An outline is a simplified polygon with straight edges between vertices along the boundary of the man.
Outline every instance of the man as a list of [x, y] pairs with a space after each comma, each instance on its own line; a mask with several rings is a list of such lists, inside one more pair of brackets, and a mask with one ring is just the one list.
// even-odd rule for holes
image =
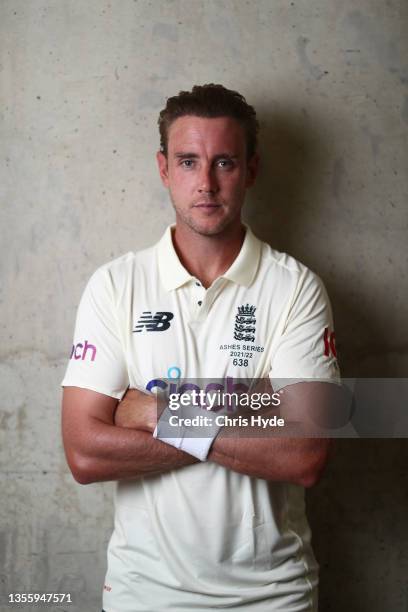
[[[310, 532], [304, 513], [304, 489], [318, 481], [329, 456], [329, 440], [313, 437], [241, 437], [243, 427], [236, 427], [236, 435], [220, 435], [220, 427], [203, 436], [187, 435], [182, 426], [173, 437], [165, 433], [164, 413], [157, 422], [154, 391], [176, 387], [185, 379], [225, 381], [224, 390], [238, 378], [270, 378], [291, 397], [280, 413], [291, 421], [299, 421], [306, 404], [298, 398], [316, 387], [313, 379], [338, 381], [330, 304], [320, 279], [299, 262], [259, 241], [240, 219], [246, 191], [255, 181], [259, 165], [256, 113], [240, 94], [218, 85], [203, 85], [169, 99], [160, 117], [161, 150], [156, 154], [160, 175], [175, 208], [176, 222], [153, 247], [125, 255], [99, 268], [88, 282], [79, 307], [71, 358], [63, 383], [63, 435], [68, 464], [80, 484], [117, 479], [115, 525], [108, 551], [108, 564], [103, 603], [105, 612], [205, 611], [216, 608], [251, 611], [299, 611], [317, 609], [317, 565], [310, 546]], [[304, 380], [288, 386], [287, 378]]]

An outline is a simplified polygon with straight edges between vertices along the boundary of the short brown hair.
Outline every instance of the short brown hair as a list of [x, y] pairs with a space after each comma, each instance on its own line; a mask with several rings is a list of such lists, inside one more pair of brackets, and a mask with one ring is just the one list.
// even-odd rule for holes
[[158, 121], [160, 136], [160, 149], [167, 157], [168, 131], [171, 125], [177, 118], [188, 115], [207, 118], [213, 118], [225, 116], [236, 119], [245, 130], [246, 138], [247, 160], [251, 158], [257, 149], [257, 134], [259, 127], [254, 108], [247, 103], [244, 97], [236, 91], [230, 90], [219, 84], [194, 85], [191, 91], [180, 91], [178, 95], [168, 98], [165, 108], [160, 112]]

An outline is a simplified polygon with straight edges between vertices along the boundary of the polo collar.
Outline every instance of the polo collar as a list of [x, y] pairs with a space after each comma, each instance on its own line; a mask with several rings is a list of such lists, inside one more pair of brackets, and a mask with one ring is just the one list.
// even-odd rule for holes
[[167, 291], [178, 288], [187, 282], [193, 279], [191, 275], [182, 264], [174, 248], [172, 237], [172, 228], [175, 228], [175, 224], [168, 226], [159, 242], [157, 244], [157, 256], [161, 280], [164, 286]]
[[[174, 248], [172, 237], [172, 229], [176, 227], [174, 223], [166, 228], [165, 232], [160, 240], [157, 244], [157, 254], [160, 276], [165, 289], [169, 291], [177, 288], [195, 278], [183, 266]], [[254, 278], [258, 267], [260, 256], [262, 243], [252, 232], [248, 225], [244, 224], [246, 232], [240, 252], [229, 268], [221, 277], [241, 285], [248, 287], [252, 282]]]
[[245, 237], [240, 252], [229, 268], [222, 276], [224, 278], [243, 286], [249, 287], [253, 280], [257, 271], [259, 263], [262, 243], [252, 232], [249, 226], [244, 223], [243, 224], [246, 229]]

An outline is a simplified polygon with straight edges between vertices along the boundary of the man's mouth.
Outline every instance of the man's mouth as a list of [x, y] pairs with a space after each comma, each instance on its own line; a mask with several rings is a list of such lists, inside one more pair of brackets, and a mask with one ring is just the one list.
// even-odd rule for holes
[[195, 203], [194, 207], [203, 208], [217, 208], [221, 206], [222, 205], [215, 202], [200, 202], [196, 204]]

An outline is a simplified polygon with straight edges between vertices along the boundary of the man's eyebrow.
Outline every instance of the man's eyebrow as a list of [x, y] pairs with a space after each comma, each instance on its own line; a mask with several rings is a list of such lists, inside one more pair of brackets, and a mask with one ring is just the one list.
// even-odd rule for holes
[[[177, 152], [174, 154], [176, 158], [181, 159], [198, 159], [199, 157], [200, 156], [196, 153], [190, 152]], [[237, 159], [240, 157], [237, 155], [232, 155], [228, 153], [219, 153], [221, 154], [217, 154], [214, 158], [214, 162], [220, 159]]]
[[238, 159], [239, 157], [236, 153], [235, 155], [228, 153], [219, 153], [221, 154], [217, 154], [214, 159], [216, 161], [220, 159], [229, 159], [233, 160], [234, 159]]
[[176, 152], [175, 155], [176, 158], [182, 159], [189, 158], [189, 159], [193, 158], [197, 158], [199, 157], [198, 154], [190, 152]]

